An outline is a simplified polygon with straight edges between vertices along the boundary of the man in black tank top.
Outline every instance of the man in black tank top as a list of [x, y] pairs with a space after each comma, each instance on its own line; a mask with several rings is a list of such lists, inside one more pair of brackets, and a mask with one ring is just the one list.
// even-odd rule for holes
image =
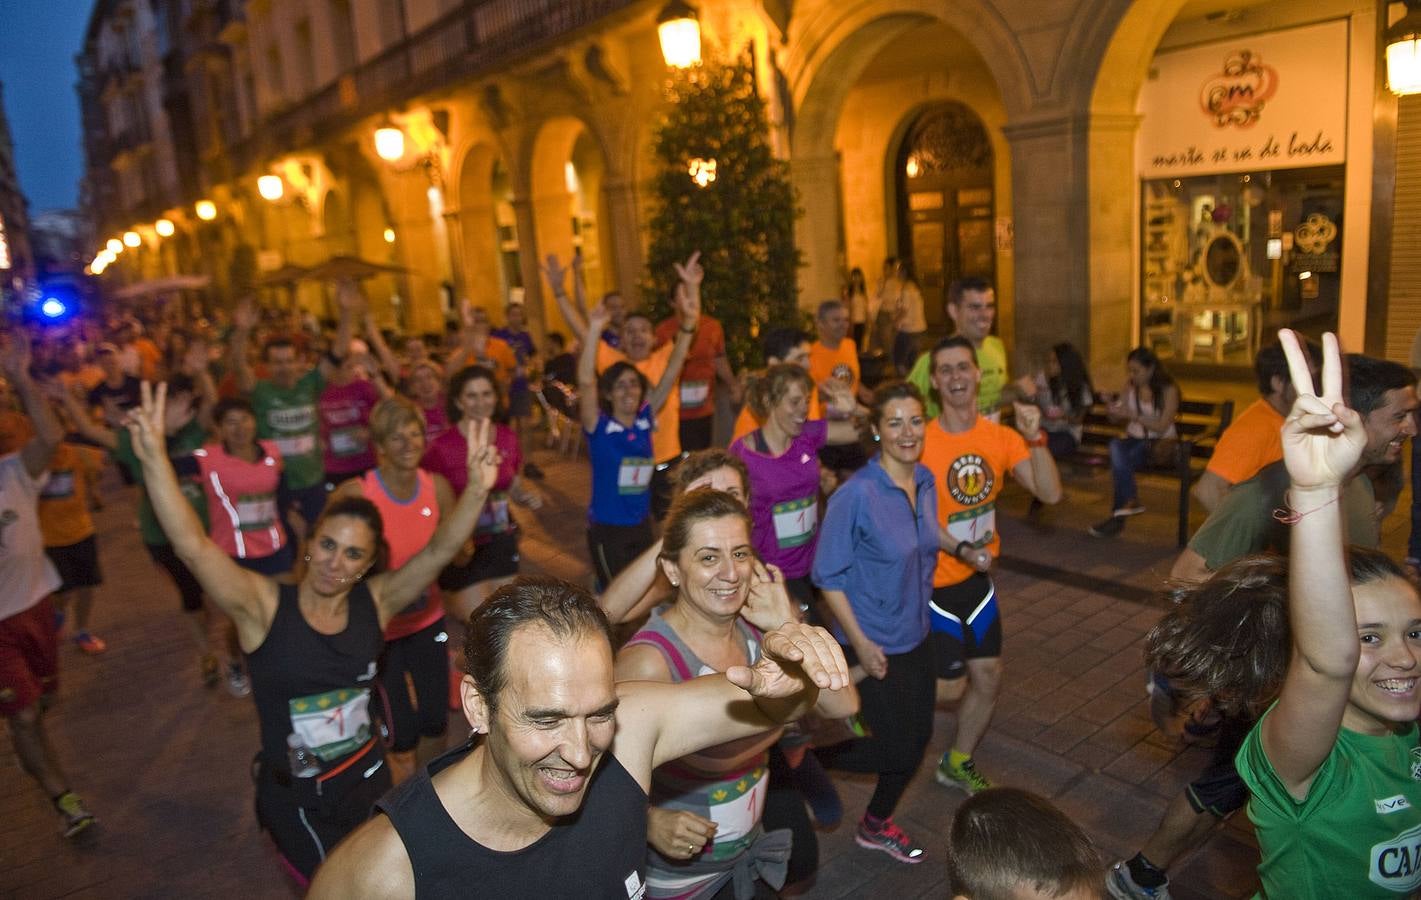
[[765, 634], [760, 662], [680, 684], [616, 683], [607, 621], [591, 596], [574, 585], [546, 577], [524, 577], [501, 589], [471, 618], [466, 649], [466, 675], [461, 686], [464, 711], [475, 734], [467, 745], [440, 757], [379, 802], [382, 813], [349, 836], [317, 871], [310, 898], [466, 897], [487, 886], [503, 897], [643, 898], [647, 791], [653, 767], [712, 745], [759, 733], [794, 719], [814, 705], [819, 689], [837, 690], [850, 682], [838, 644], [823, 629], [793, 624]]

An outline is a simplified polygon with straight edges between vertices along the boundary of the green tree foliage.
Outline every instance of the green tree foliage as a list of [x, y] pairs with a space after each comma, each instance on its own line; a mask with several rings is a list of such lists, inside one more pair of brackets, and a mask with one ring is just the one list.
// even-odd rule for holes
[[[771, 153], [765, 105], [756, 90], [752, 62], [747, 58], [731, 63], [709, 62], [674, 74], [667, 89], [667, 113], [656, 131], [653, 148], [660, 169], [654, 180], [654, 210], [645, 286], [655, 320], [670, 314], [670, 302], [677, 279], [673, 265], [699, 250], [706, 274], [702, 289], [703, 309], [723, 323], [729, 359], [737, 369], [761, 363], [757, 337], [764, 328], [799, 325], [796, 274], [801, 262], [792, 231], [799, 212], [786, 164]], [[690, 176], [689, 165], [693, 159], [715, 160], [715, 180], [702, 187]]]

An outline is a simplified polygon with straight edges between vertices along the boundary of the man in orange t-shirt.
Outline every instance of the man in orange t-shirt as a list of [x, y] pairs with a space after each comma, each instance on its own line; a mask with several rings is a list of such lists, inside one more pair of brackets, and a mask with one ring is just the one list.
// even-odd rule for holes
[[94, 588], [102, 583], [96, 543], [96, 529], [90, 510], [93, 486], [103, 469], [105, 454], [96, 448], [65, 441], [57, 447], [49, 465], [48, 478], [40, 493], [37, 510], [46, 553], [60, 575], [62, 584], [55, 594], [56, 606], [62, 615], [73, 599], [73, 641], [80, 650], [92, 655], [104, 652], [106, 643], [88, 631]]
[[[815, 323], [818, 339], [810, 347], [808, 369], [816, 386], [836, 382], [847, 387], [849, 394], [860, 403], [872, 403], [872, 394], [862, 385], [856, 344], [848, 336], [850, 325], [849, 314], [840, 300], [826, 300], [818, 307]], [[867, 456], [859, 443], [841, 445], [828, 445], [821, 449], [819, 456], [822, 463], [836, 474], [841, 482], [867, 462]], [[823, 396], [821, 400], [830, 401], [829, 396]]]
[[[1211, 513], [1233, 486], [1253, 477], [1266, 466], [1282, 458], [1281, 431], [1285, 415], [1292, 406], [1295, 396], [1285, 357], [1279, 344], [1275, 342], [1256, 353], [1254, 366], [1260, 397], [1235, 418], [1218, 440], [1205, 471], [1192, 490], [1193, 496]], [[1320, 350], [1309, 341], [1308, 355], [1311, 361], [1320, 358]]]
[[[723, 327], [717, 319], [703, 313], [685, 361], [678, 385], [679, 417], [679, 441], [683, 452], [691, 452], [709, 448], [712, 444], [717, 380], [723, 382], [731, 392], [732, 403], [739, 402], [738, 386], [728, 361]], [[672, 315], [655, 328], [655, 342], [659, 347], [673, 343], [681, 321]]]
[[935, 777], [940, 783], [974, 793], [991, 785], [976, 769], [971, 756], [989, 724], [1000, 683], [1001, 622], [992, 581], [986, 573], [1000, 549], [994, 505], [1007, 472], [1044, 503], [1056, 504], [1061, 496], [1059, 475], [1039, 425], [1042, 412], [1036, 407], [1018, 403], [1015, 420], [1020, 432], [987, 420], [977, 412], [977, 394], [981, 376], [972, 342], [961, 335], [941, 340], [931, 354], [931, 382], [942, 406], [939, 416], [927, 425], [921, 462], [936, 478], [941, 549], [935, 573], [930, 615], [939, 678], [945, 680], [939, 693], [948, 700], [961, 699], [955, 743], [941, 760]]
[[465, 319], [461, 334], [461, 347], [450, 355], [445, 367], [446, 376], [450, 377], [462, 368], [472, 365], [482, 365], [492, 370], [496, 379], [506, 395], [518, 368], [517, 356], [507, 342], [491, 334], [491, 327], [486, 310], [471, 305], [466, 300], [461, 310], [461, 316]]

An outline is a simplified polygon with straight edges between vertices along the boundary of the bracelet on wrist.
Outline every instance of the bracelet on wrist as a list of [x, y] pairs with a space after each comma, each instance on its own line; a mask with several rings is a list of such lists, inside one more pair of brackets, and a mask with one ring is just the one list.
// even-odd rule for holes
[[964, 548], [971, 549], [971, 545], [969, 541], [964, 540], [959, 542], [959, 543], [954, 550], [954, 557], [961, 561], [962, 558], [962, 553]]

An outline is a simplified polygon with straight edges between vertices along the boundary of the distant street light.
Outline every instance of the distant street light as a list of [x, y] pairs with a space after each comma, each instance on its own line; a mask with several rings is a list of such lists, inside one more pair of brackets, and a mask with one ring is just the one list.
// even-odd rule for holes
[[116, 256], [124, 251], [124, 243], [119, 239], [109, 239], [106, 243], [106, 249], [112, 254]]
[[403, 130], [387, 119], [384, 123], [375, 130], [374, 137], [374, 145], [377, 155], [386, 162], [395, 162], [403, 158], [405, 151], [405, 136]]
[[154, 224], [154, 229], [159, 236], [164, 238], [173, 236], [175, 232], [175, 227], [173, 222], [166, 218], [160, 218]]
[[122, 241], [128, 248], [136, 248], [140, 246], [141, 242], [141, 236], [135, 231], [130, 230], [124, 233]]
[[263, 175], [258, 178], [258, 192], [263, 199], [272, 202], [280, 201], [284, 195], [284, 183], [280, 176], [274, 175]]
[[198, 200], [194, 208], [198, 218], [203, 221], [211, 221], [215, 219], [217, 215], [217, 209], [215, 204], [209, 200]]

